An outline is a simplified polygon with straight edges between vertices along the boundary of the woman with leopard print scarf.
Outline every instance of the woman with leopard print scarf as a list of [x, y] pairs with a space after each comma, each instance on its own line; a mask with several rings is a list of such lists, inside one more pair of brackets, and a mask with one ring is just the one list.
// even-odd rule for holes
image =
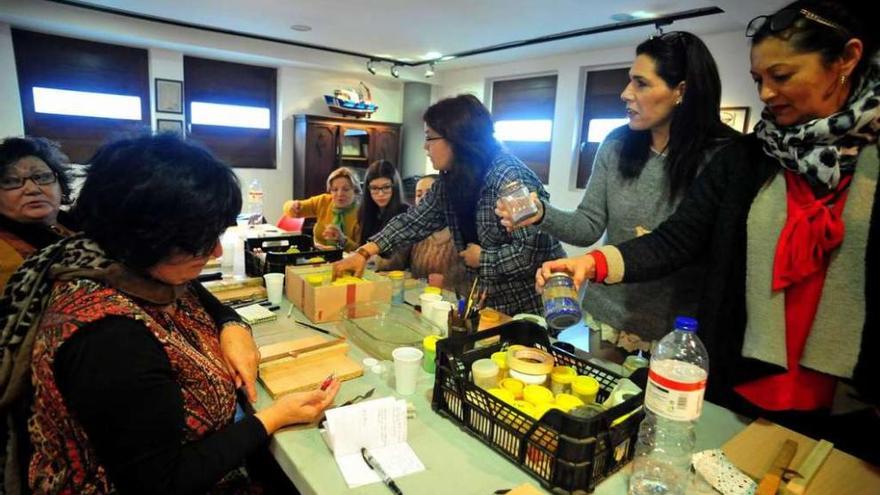
[[673, 216], [649, 235], [586, 256], [547, 263], [537, 277], [539, 286], [550, 271], [570, 270], [579, 282], [586, 278], [628, 282], [656, 278], [705, 255], [710, 259], [699, 311], [700, 335], [709, 352], [710, 364], [707, 398], [752, 417], [764, 417], [816, 438], [828, 439], [843, 450], [880, 464], [880, 361], [875, 357], [880, 344], [880, 205], [878, 135], [880, 131], [880, 72], [877, 31], [865, 2], [814, 0], [794, 2], [774, 14], [753, 19], [746, 34], [752, 38], [751, 73], [766, 108], [754, 132], [720, 151]]
[[[271, 433], [288, 424], [313, 421], [333, 401], [339, 382], [322, 391], [288, 395], [252, 416], [234, 423], [235, 389], [242, 384], [241, 368], [233, 365], [224, 349], [227, 329], [218, 327], [195, 280], [210, 256], [223, 254], [217, 237], [233, 222], [241, 207], [241, 190], [232, 170], [205, 151], [169, 135], [118, 141], [101, 148], [93, 160], [75, 210], [84, 232], [54, 244], [30, 257], [12, 277], [0, 306], [0, 383], [4, 384], [0, 405], [10, 433], [10, 455], [4, 464], [4, 493], [254, 493], [260, 491], [242, 468], [244, 459], [265, 446]], [[252, 364], [259, 360], [252, 338], [246, 333]]]

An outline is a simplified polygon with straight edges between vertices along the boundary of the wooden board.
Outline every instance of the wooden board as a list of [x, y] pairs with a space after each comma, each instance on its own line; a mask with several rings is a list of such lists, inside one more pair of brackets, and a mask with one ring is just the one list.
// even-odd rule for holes
[[[346, 341], [340, 340], [329, 346], [322, 346], [311, 351], [306, 351], [292, 358], [288, 357], [270, 361], [260, 366], [259, 375], [260, 380], [273, 398], [292, 392], [310, 390], [317, 388], [333, 372], [337, 379], [344, 381], [363, 375], [363, 367], [347, 356], [349, 346]], [[302, 349], [313, 348], [333, 340], [320, 336], [312, 336], [303, 338], [260, 347], [260, 353], [264, 359], [273, 357]]]
[[[766, 420], [758, 419], [724, 445], [722, 449], [734, 465], [755, 480], [760, 479], [771, 465], [774, 457], [785, 440], [790, 439], [798, 443], [797, 453], [791, 463], [794, 470], [798, 468], [817, 442], [815, 440]], [[844, 452], [834, 449], [816, 474], [806, 491], [806, 495], [840, 494], [855, 495], [880, 495], [880, 467], [874, 466]]]

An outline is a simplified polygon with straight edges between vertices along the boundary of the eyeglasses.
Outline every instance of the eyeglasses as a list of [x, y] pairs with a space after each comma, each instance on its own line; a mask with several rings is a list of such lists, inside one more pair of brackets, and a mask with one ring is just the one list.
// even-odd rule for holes
[[833, 29], [843, 35], [848, 37], [851, 36], [850, 32], [841, 25], [816, 14], [806, 9], [784, 9], [770, 16], [764, 15], [753, 18], [747, 26], [745, 36], [750, 38], [754, 36], [762, 29], [766, 22], [769, 22], [769, 31], [772, 33], [777, 33], [785, 30], [791, 27], [799, 17], [801, 17]]
[[391, 185], [386, 185], [382, 186], [369, 186], [369, 189], [371, 193], [388, 193], [392, 191], [393, 186]]
[[430, 142], [432, 141], [445, 139], [444, 137], [440, 136], [426, 136], [425, 138], [425, 142]]
[[38, 185], [49, 185], [55, 183], [57, 180], [55, 173], [50, 171], [33, 174], [27, 177], [7, 176], [0, 178], [0, 189], [5, 190], [15, 190], [23, 187], [26, 181], [30, 180]]

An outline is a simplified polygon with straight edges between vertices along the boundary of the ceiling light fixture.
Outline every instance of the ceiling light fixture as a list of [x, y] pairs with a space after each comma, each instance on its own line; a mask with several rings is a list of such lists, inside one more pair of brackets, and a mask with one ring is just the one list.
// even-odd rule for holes
[[425, 76], [426, 78], [430, 78], [434, 76], [435, 74], [434, 67], [434, 63], [430, 63], [428, 67], [425, 72]]
[[302, 32], [307, 32], [312, 30], [311, 26], [306, 25], [302, 24], [296, 24], [291, 26], [291, 29], [295, 31]]
[[390, 69], [390, 74], [395, 78], [399, 78], [400, 76], [400, 66], [396, 64], [393, 64]]
[[367, 71], [371, 74], [373, 75], [377, 74], [374, 66], [375, 60], [371, 59], [367, 61], [366, 66]]

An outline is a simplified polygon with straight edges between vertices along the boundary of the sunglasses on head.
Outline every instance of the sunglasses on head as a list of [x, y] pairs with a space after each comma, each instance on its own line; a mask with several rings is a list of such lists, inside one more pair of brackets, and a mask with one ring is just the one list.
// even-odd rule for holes
[[752, 19], [747, 26], [746, 32], [746, 36], [750, 38], [757, 34], [769, 21], [769, 31], [772, 33], [777, 33], [785, 30], [791, 27], [797, 19], [801, 17], [833, 29], [841, 34], [845, 36], [851, 36], [850, 32], [841, 25], [816, 14], [806, 9], [784, 9], [772, 15], [764, 15], [758, 16]]

